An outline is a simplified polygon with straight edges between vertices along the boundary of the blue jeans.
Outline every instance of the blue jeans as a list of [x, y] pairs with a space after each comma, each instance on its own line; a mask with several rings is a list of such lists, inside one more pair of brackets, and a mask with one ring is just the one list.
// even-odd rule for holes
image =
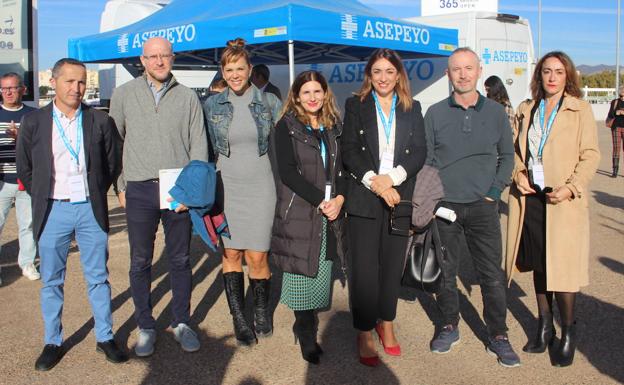
[[53, 201], [51, 209], [38, 243], [41, 262], [40, 267], [41, 280], [43, 285], [41, 292], [41, 306], [45, 329], [45, 344], [61, 345], [63, 340], [63, 333], [61, 320], [64, 298], [64, 285], [68, 252], [73, 233], [78, 244], [83, 272], [87, 285], [87, 291], [95, 323], [95, 335], [98, 342], [108, 341], [113, 338], [112, 328], [111, 291], [108, 279], [107, 261], [108, 257], [108, 234], [101, 229], [94, 216], [90, 201], [84, 203], [74, 204], [67, 202]]
[[18, 184], [10, 183], [0, 182], [0, 234], [1, 234], [10, 210], [13, 203], [15, 203], [16, 213], [16, 218], [18, 226], [18, 237], [19, 243], [18, 264], [22, 269], [29, 264], [34, 263], [36, 255], [36, 247], [32, 230], [32, 214], [31, 199], [29, 195], [26, 191], [18, 191]]

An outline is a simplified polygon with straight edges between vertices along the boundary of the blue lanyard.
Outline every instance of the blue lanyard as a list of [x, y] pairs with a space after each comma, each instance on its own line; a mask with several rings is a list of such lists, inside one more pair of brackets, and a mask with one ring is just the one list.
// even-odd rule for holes
[[76, 149], [74, 150], [71, 145], [56, 113], [56, 111], [53, 111], [53, 118], [58, 131], [63, 141], [66, 148], [70, 153], [77, 166], [79, 166], [79, 155], [81, 147], [83, 131], [82, 124], [82, 112], [80, 108], [76, 113], [76, 126], [77, 130]]
[[559, 106], [561, 99], [558, 103], [555, 109], [552, 111], [546, 126], [544, 125], [545, 115], [545, 104], [544, 99], [541, 99], [539, 107], [540, 119], [540, 123], [542, 131], [542, 134], [538, 150], [538, 159], [541, 159], [544, 146], [550, 133], [553, 123], [558, 112]]
[[[326, 166], [326, 149], [324, 141], [323, 142], [322, 138], [319, 138], [320, 146], [321, 156], [324, 166]], [[322, 133], [324, 130], [324, 128], [321, 124], [318, 131]], [[313, 129], [309, 126], [306, 126], [309, 131], [312, 132]]]
[[384, 114], [375, 91], [372, 92], [372, 93], [379, 116], [381, 121], [384, 128], [387, 144], [389, 144], [391, 133], [392, 126], [395, 115], [396, 103], [397, 97], [396, 93], [393, 94], [392, 103], [388, 121], [386, 121]]

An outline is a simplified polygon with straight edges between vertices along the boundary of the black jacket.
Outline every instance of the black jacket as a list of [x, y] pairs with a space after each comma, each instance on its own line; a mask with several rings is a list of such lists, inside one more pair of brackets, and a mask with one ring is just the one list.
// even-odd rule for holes
[[[344, 195], [344, 183], [341, 174], [342, 166], [340, 156], [340, 125], [335, 126], [330, 130], [325, 131], [329, 169], [327, 174], [321, 158], [319, 139], [313, 134], [296, 118], [290, 114], [286, 114], [276, 125], [276, 137], [275, 146], [279, 175], [277, 185], [277, 202], [272, 234], [271, 253], [277, 265], [284, 271], [314, 277], [318, 272], [323, 214], [315, 208], [323, 201], [326, 180], [328, 175], [332, 185], [332, 196]], [[327, 231], [327, 257], [332, 260], [336, 253], [336, 241], [332, 231]]]
[[273, 84], [270, 82], [268, 82], [265, 87], [263, 92], [275, 94], [274, 95], [281, 101], [282, 100], [281, 93], [278, 87]]
[[[52, 152], [53, 112], [53, 104], [51, 101], [46, 107], [28, 114], [22, 119], [17, 144], [17, 174], [32, 199], [33, 227], [33, 233], [38, 241], [43, 229], [51, 205], [50, 200], [53, 156]], [[96, 110], [84, 104], [82, 106], [83, 136], [88, 187], [92, 208], [97, 222], [104, 231], [108, 232], [109, 228], [107, 198], [106, 194], [113, 182], [120, 173], [121, 160], [117, 155], [117, 148], [119, 141], [117, 130], [114, 121], [104, 112]]]
[[[378, 205], [381, 199], [363, 185], [361, 181], [365, 173], [370, 170], [377, 172], [379, 168], [379, 149], [376, 107], [373, 97], [370, 93], [362, 103], [357, 95], [346, 100], [344, 127], [342, 139], [342, 156], [345, 172], [351, 176], [347, 194], [349, 198], [346, 202], [346, 211], [350, 215], [372, 218], [380, 218], [382, 205]], [[414, 101], [410, 111], [405, 112], [399, 103], [396, 108], [396, 128], [394, 154], [394, 167], [401, 165], [407, 173], [407, 178], [400, 186], [395, 187], [403, 200], [411, 201], [417, 174], [424, 164], [426, 157], [426, 146], [424, 122], [419, 101]]]

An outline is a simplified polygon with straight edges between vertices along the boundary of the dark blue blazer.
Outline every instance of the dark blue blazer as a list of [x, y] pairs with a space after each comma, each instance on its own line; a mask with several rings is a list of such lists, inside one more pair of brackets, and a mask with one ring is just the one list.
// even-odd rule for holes
[[[39, 239], [52, 205], [50, 200], [53, 156], [52, 151], [53, 105], [51, 101], [47, 106], [27, 114], [22, 118], [17, 142], [16, 157], [18, 177], [24, 185], [32, 200], [33, 232], [35, 239]], [[121, 156], [118, 150], [120, 143], [117, 129], [113, 120], [106, 113], [82, 104], [83, 137], [87, 172], [87, 181], [90, 200], [94, 215], [99, 225], [107, 233], [109, 229], [107, 198], [107, 193], [111, 185], [121, 172]]]

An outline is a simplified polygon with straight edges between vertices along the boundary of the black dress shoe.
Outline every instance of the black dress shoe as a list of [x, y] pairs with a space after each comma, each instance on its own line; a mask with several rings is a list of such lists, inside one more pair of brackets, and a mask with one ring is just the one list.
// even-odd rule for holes
[[128, 355], [120, 349], [117, 346], [114, 340], [113, 339], [103, 342], [98, 342], [96, 346], [96, 351], [105, 354], [107, 360], [113, 363], [120, 363], [128, 361]]
[[63, 351], [62, 346], [59, 346], [51, 344], [47, 344], [38, 358], [35, 364], [35, 369], [41, 371], [46, 371], [52, 369], [61, 359], [63, 355]]

